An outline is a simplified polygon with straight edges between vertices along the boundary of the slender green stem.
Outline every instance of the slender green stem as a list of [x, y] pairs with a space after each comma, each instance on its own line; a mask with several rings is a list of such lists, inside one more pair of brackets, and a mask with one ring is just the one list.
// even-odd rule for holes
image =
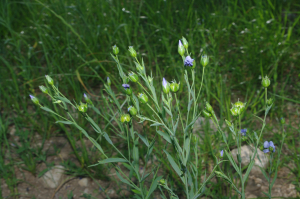
[[185, 173], [185, 187], [186, 191], [187, 199], [189, 199], [189, 195], [188, 184], [187, 177], [187, 173]]
[[205, 67], [203, 67], [203, 71], [202, 76], [201, 85], [198, 93], [196, 98], [196, 102], [197, 102], [199, 97], [200, 97], [200, 95], [203, 83], [204, 75], [205, 71]]
[[143, 86], [140, 82], [137, 82], [139, 85], [147, 94], [152, 100], [155, 104], [159, 111], [160, 109], [160, 108], [157, 101], [154, 99], [153, 100], [152, 94], [151, 96], [148, 92]]
[[176, 105], [178, 109], [179, 113], [179, 115], [181, 122], [183, 130], [184, 133], [184, 126], [181, 114], [180, 108], [177, 97], [176, 93], [175, 92]]

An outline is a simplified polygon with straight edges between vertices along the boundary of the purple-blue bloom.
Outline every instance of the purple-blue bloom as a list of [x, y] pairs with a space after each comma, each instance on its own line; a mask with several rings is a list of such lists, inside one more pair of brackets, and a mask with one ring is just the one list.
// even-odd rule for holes
[[122, 84], [123, 88], [126, 90], [130, 88], [130, 85], [128, 84]]
[[180, 39], [179, 41], [179, 47], [183, 46], [182, 42], [181, 41]]
[[224, 152], [223, 149], [220, 153], [220, 156], [223, 157]]
[[193, 63], [194, 59], [193, 59], [189, 56], [188, 55], [185, 59], [184, 64], [184, 66], [191, 66], [189, 67], [193, 66]]
[[87, 98], [87, 96], [84, 92], [84, 98]]
[[167, 82], [165, 78], [163, 76], [163, 80], [162, 84], [165, 89], [167, 85]]
[[31, 100], [35, 98], [33, 95], [29, 95], [31, 99]]
[[273, 154], [275, 151], [275, 146], [273, 142], [271, 140], [270, 142], [266, 141], [264, 142], [264, 146], [265, 150], [264, 148], [263, 152], [266, 153], [270, 152], [270, 149], [273, 149]]
[[241, 132], [240, 132], [242, 136], [246, 136], [247, 129], [245, 128], [246, 129], [241, 129]]

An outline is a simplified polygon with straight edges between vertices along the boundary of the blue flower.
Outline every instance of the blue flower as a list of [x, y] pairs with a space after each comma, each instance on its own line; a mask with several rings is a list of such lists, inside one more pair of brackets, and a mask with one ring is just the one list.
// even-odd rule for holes
[[179, 47], [182, 47], [183, 46], [181, 40], [179, 40]]
[[184, 64], [184, 66], [191, 66], [189, 67], [193, 66], [193, 63], [194, 59], [193, 59], [189, 56], [188, 55], [185, 59]]
[[122, 84], [122, 87], [126, 90], [130, 88], [130, 85], [128, 84]]
[[264, 143], [264, 148], [266, 148], [262, 151], [265, 153], [267, 153], [273, 150], [273, 154], [275, 151], [275, 146], [273, 142], [271, 140], [270, 142], [266, 141]]
[[242, 136], [246, 136], [247, 129], [245, 128], [246, 129], [241, 129], [241, 132], [240, 132]]
[[220, 153], [220, 156], [223, 157], [224, 152], [223, 149]]
[[164, 88], [166, 88], [168, 83], [167, 82], [165, 78], [163, 76], [163, 80], [162, 84]]

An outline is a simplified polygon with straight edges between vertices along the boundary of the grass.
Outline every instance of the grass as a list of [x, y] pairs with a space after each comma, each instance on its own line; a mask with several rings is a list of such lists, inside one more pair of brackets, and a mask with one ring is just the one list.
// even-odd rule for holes
[[[197, 60], [196, 77], [200, 83], [201, 71], [199, 59], [202, 52], [206, 52], [211, 57], [204, 80], [205, 94], [200, 97], [209, 101], [217, 112], [220, 119], [230, 118], [229, 106], [239, 98], [247, 102], [247, 109], [257, 115], [263, 114], [264, 95], [260, 83], [263, 76], [268, 75], [272, 83], [268, 93], [275, 98], [275, 106], [271, 113], [272, 125], [277, 126], [276, 120], [283, 116], [288, 120], [288, 135], [286, 143], [295, 155], [286, 158], [285, 162], [294, 161], [298, 167], [292, 170], [298, 180], [300, 163], [298, 156], [299, 150], [299, 127], [291, 124], [299, 118], [299, 109], [287, 111], [289, 107], [296, 107], [300, 102], [299, 92], [300, 88], [299, 45], [300, 25], [299, 4], [296, 0], [252, 1], [217, 0], [213, 1], [146, 1], [97, 1], [75, 0], [56, 1], [34, 0], [14, 1], [4, 0], [0, 2], [1, 64], [0, 80], [1, 98], [1, 149], [2, 153], [7, 150], [18, 155], [28, 170], [35, 174], [35, 166], [45, 158], [40, 149], [31, 147], [28, 141], [37, 133], [47, 139], [56, 134], [66, 135], [68, 130], [65, 125], [55, 123], [52, 116], [34, 106], [27, 95], [32, 94], [37, 95], [43, 104], [55, 111], [56, 107], [37, 89], [39, 85], [44, 85], [44, 75], [47, 74], [54, 78], [63, 93], [78, 102], [82, 99], [83, 92], [90, 93], [98, 107], [102, 105], [101, 91], [106, 77], [111, 77], [115, 90], [120, 92], [117, 67], [110, 57], [111, 47], [116, 43], [120, 49], [120, 60], [127, 72], [135, 68], [127, 50], [129, 46], [133, 46], [144, 60], [149, 74], [152, 70], [156, 86], [161, 87], [161, 76], [183, 82], [180, 57], [177, 52], [178, 41], [183, 35], [189, 41], [192, 54]], [[5, 163], [1, 153], [0, 166], [2, 174], [7, 173], [4, 179], [12, 179], [8, 184], [14, 194], [17, 183], [13, 170], [8, 165], [16, 165], [17, 159], [9, 158], [9, 164]], [[204, 145], [200, 147], [208, 163], [212, 153], [218, 151], [219, 140], [216, 135], [207, 135], [204, 139]], [[85, 149], [80, 153], [76, 150], [75, 141], [80, 138], [75, 129], [71, 129], [69, 142], [74, 144], [74, 152], [83, 166], [74, 170], [90, 171], [85, 167], [90, 164]], [[20, 136], [22, 151], [10, 146], [8, 133], [11, 126], [15, 126]], [[253, 116], [245, 114], [242, 122], [251, 128], [254, 124]], [[208, 193], [218, 196], [222, 186], [219, 181], [216, 188]], [[87, 124], [80, 116], [79, 123], [82, 127]], [[266, 140], [272, 135], [276, 140], [276, 135], [264, 134]], [[212, 139], [215, 147], [207, 147]], [[300, 182], [295, 180], [299, 192]], [[186, 91], [180, 90], [182, 97]], [[100, 174], [98, 178], [106, 178]]]

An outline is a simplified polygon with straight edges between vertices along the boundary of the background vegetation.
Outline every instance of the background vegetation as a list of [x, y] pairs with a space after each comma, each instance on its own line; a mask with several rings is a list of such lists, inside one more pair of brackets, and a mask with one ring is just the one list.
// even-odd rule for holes
[[[127, 72], [135, 68], [127, 50], [129, 46], [133, 46], [144, 60], [148, 73], [152, 71], [157, 87], [161, 87], [161, 80], [163, 76], [169, 79], [182, 80], [181, 59], [177, 52], [178, 41], [183, 35], [189, 41], [190, 49], [198, 64], [197, 77], [199, 83], [201, 78], [200, 55], [204, 52], [209, 55], [210, 61], [204, 80], [205, 94], [200, 97], [208, 100], [217, 112], [220, 119], [230, 118], [229, 108], [238, 98], [248, 102], [248, 111], [259, 115], [264, 105], [263, 93], [261, 87], [261, 77], [268, 75], [272, 81], [269, 95], [274, 97], [275, 105], [271, 112], [269, 129], [279, 127], [278, 120], [282, 116], [286, 118], [288, 136], [285, 142], [293, 155], [285, 157], [282, 166], [293, 161], [298, 168], [291, 171], [295, 174], [294, 182], [300, 192], [300, 180], [299, 138], [300, 69], [299, 65], [300, 5], [297, 0], [253, 0], [249, 1], [221, 0], [182, 1], [178, 0], [132, 1], [102, 0], [98, 1], [88, 0], [66, 0], [62, 1], [46, 0], [2, 0], [0, 4], [0, 53], [0, 106], [1, 110], [0, 121], [0, 174], [13, 192], [19, 180], [15, 178], [13, 165], [25, 168], [36, 175], [36, 165], [42, 162], [49, 164], [46, 158], [52, 155], [32, 145], [34, 135], [38, 134], [46, 140], [53, 136], [66, 136], [67, 129], [64, 125], [55, 123], [55, 118], [34, 106], [30, 100], [29, 93], [37, 96], [43, 104], [52, 109], [57, 109], [38, 89], [39, 85], [45, 84], [44, 75], [48, 74], [54, 79], [63, 93], [78, 102], [82, 99], [84, 91], [92, 96], [95, 106], [102, 106], [105, 100], [101, 95], [106, 76], [110, 77], [116, 91], [120, 90], [120, 82], [116, 65], [110, 57], [111, 47], [116, 43], [120, 49], [120, 60]], [[82, 167], [70, 169], [73, 174], [81, 176], [89, 175], [90, 170], [85, 167], [98, 159], [92, 160], [74, 148]], [[218, 150], [217, 139], [211, 149], [210, 142], [216, 135], [212, 134], [203, 140], [204, 144], [200, 146], [205, 159]], [[10, 140], [9, 128], [13, 126], [16, 130], [15, 134], [20, 137], [21, 145], [14, 148]], [[279, 135], [270, 131], [264, 135], [266, 139], [271, 136], [275, 143], [279, 143]], [[246, 115], [243, 123], [251, 128], [254, 122], [250, 115]], [[79, 138], [78, 131], [71, 129], [71, 134], [74, 144]], [[221, 184], [217, 184], [210, 194], [219, 194]], [[99, 166], [96, 178], [106, 179]], [[85, 119], [78, 117], [80, 126], [86, 125]], [[186, 91], [182, 88], [179, 95], [184, 96]], [[67, 167], [72, 168], [71, 163]]]

